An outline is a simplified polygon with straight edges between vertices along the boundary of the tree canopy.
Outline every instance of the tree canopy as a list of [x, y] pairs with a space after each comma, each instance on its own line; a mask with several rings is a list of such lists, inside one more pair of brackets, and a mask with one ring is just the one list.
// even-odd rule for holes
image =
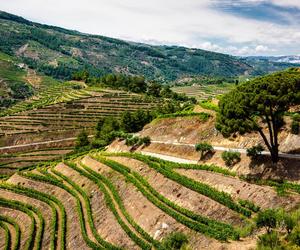
[[267, 147], [271, 154], [273, 163], [278, 161], [278, 133], [284, 124], [283, 118], [284, 114], [291, 106], [300, 104], [300, 69], [289, 69], [289, 70], [257, 78], [249, 82], [239, 85], [233, 90], [224, 96], [219, 103], [220, 110], [217, 117], [216, 127], [226, 138], [236, 133], [243, 134], [256, 131], [261, 135]]

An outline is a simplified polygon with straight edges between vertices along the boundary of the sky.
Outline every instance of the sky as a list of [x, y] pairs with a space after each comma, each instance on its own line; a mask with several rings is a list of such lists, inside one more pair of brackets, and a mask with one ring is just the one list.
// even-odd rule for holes
[[300, 55], [300, 0], [0, 0], [0, 9], [23, 17], [33, 21], [80, 31], [86, 33], [96, 34], [133, 41], [157, 45], [176, 45], [209, 50], [240, 56], [257, 55]]

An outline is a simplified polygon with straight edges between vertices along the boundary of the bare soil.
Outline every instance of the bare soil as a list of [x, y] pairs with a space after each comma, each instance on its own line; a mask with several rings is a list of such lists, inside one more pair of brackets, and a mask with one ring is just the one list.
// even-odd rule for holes
[[30, 227], [31, 223], [30, 217], [28, 216], [24, 213], [20, 211], [11, 209], [10, 208], [0, 207], [0, 214], [6, 216], [10, 217], [15, 220], [18, 224], [20, 228], [21, 233], [20, 244], [20, 249], [24, 249], [26, 241], [27, 241], [30, 235], [29, 236], [29, 232], [28, 227]]
[[76, 206], [76, 202], [74, 198], [69, 193], [62, 189], [56, 186], [44, 183], [31, 180], [20, 176], [15, 174], [7, 181], [16, 185], [19, 183], [26, 187], [32, 188], [38, 191], [42, 192], [47, 193], [56, 197], [60, 200], [65, 208], [67, 216], [67, 227], [66, 244], [66, 248], [71, 250], [76, 249], [90, 249], [83, 240], [79, 223], [79, 219]]
[[125, 181], [125, 178], [121, 175], [113, 171], [108, 167], [86, 156], [83, 160], [84, 164], [88, 165], [92, 169], [106, 176], [113, 182], [119, 193], [127, 211], [133, 218], [137, 224], [138, 224], [153, 237], [160, 240], [166, 237], [170, 233], [176, 231], [183, 232], [189, 236], [192, 249], [207, 249], [212, 244], [218, 244], [218, 241], [208, 238], [203, 235], [193, 232], [159, 209], [150, 202], [131, 184]]
[[55, 167], [55, 169], [66, 176], [84, 190], [90, 198], [91, 204], [92, 213], [95, 225], [100, 236], [107, 241], [117, 246], [123, 247], [127, 249], [136, 249], [135, 243], [131, 240], [123, 230], [116, 220], [113, 214], [106, 204], [103, 193], [99, 189], [92, 181], [65, 165], [60, 164]]
[[282, 207], [288, 210], [292, 209], [300, 203], [300, 199], [299, 195], [290, 194], [289, 196], [279, 196], [274, 189], [270, 187], [257, 185], [242, 181], [237, 178], [225, 176], [220, 174], [199, 170], [195, 170], [177, 169], [176, 171], [181, 174], [196, 180], [200, 182], [205, 183], [221, 191], [228, 193], [237, 200], [242, 199], [251, 201], [258, 205], [263, 209], [270, 208], [278, 208]]
[[176, 182], [164, 177], [163, 175], [152, 169], [142, 162], [132, 159], [124, 157], [110, 157], [111, 159], [116, 161], [126, 166], [140, 174], [145, 178], [154, 189], [167, 198], [175, 203], [192, 211], [198, 214], [207, 216], [211, 218], [231, 224], [240, 225], [242, 224], [242, 222], [239, 215], [226, 207], [209, 198], [187, 188], [181, 185]]
[[[45, 229], [42, 241], [43, 246], [44, 246], [49, 249], [50, 245], [50, 235], [51, 213], [51, 209], [47, 204], [35, 199], [29, 197], [1, 189], [0, 192], [0, 196], [3, 198], [11, 200], [15, 200], [28, 204], [32, 205], [38, 209], [39, 209], [45, 221]], [[40, 221], [36, 214], [34, 214], [36, 221]], [[26, 225], [28, 226], [25, 230], [29, 230], [30, 223]], [[40, 224], [37, 224], [37, 228], [38, 226]]]

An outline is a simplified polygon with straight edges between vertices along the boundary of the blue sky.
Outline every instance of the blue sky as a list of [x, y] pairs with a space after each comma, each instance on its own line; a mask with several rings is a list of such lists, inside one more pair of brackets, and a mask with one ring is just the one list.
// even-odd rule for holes
[[99, 34], [128, 40], [153, 44], [181, 45], [189, 47], [199, 48], [242, 56], [249, 55], [300, 55], [300, 0], [184, 0], [180, 1], [170, 0], [52, 0], [0, 0], [0, 9], [19, 15], [31, 20], [81, 31], [87, 33]]

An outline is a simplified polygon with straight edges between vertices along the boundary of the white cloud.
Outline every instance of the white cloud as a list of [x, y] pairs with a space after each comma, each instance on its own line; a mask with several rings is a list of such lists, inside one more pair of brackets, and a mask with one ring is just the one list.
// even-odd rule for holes
[[288, 7], [295, 7], [300, 8], [300, 1], [298, 0], [271, 0], [272, 3], [276, 5]]
[[256, 46], [255, 51], [259, 53], [262, 52], [268, 52], [269, 50], [268, 46], [261, 45], [257, 45], [259, 46]]
[[[91, 0], [87, 1], [79, 0], [66, 0], [62, 1], [56, 0], [26, 0], [26, 5], [23, 0], [0, 0], [2, 10], [14, 13], [36, 21], [78, 30], [84, 32], [98, 34], [130, 40], [144, 42], [148, 41], [153, 44], [174, 44], [200, 48], [222, 52], [237, 54], [237, 55], [262, 52], [267, 53], [279, 53], [300, 53], [294, 49], [300, 47], [300, 28], [296, 26], [283, 26], [272, 23], [238, 17], [215, 10], [211, 7], [212, 0], [187, 0], [183, 1], [163, 0]], [[269, 0], [281, 5], [294, 4], [298, 1], [286, 0]], [[257, 3], [265, 0], [240, 0], [246, 2]], [[267, 52], [264, 47], [270, 48]]]

